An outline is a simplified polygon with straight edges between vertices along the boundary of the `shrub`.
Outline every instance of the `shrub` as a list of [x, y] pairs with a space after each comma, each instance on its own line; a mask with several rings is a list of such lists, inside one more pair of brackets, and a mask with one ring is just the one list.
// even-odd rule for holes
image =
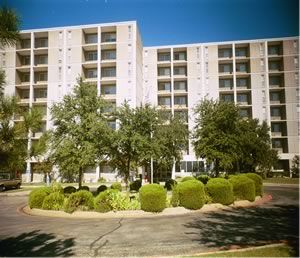
[[63, 207], [64, 201], [64, 195], [62, 193], [58, 192], [54, 192], [49, 195], [45, 197], [42, 205], [42, 209], [51, 210], [59, 210]]
[[164, 188], [160, 185], [156, 184], [149, 184], [141, 187], [139, 191], [139, 195], [141, 204], [141, 209], [148, 212], [159, 212], [163, 211], [166, 206], [166, 192]]
[[182, 182], [177, 186], [178, 196], [178, 201], [179, 205], [184, 207], [188, 209], [192, 209], [194, 210], [199, 209], [204, 205], [205, 201], [205, 196], [204, 185], [200, 182], [197, 180], [189, 180], [187, 181]]
[[204, 184], [205, 186], [207, 183], [210, 179], [210, 177], [206, 175], [201, 175], [197, 177], [197, 181], [198, 180]]
[[117, 182], [116, 182], [111, 185], [111, 189], [119, 190], [121, 193], [122, 189], [121, 183]]
[[97, 189], [97, 194], [101, 193], [99, 192], [105, 192], [103, 191], [107, 190], [107, 186], [105, 185], [100, 185]]
[[191, 176], [187, 176], [183, 178], [182, 178], [181, 182], [183, 182], [191, 180], [195, 180], [195, 178]]
[[51, 188], [52, 192], [57, 192], [63, 194], [64, 192], [64, 190], [60, 183], [54, 182], [51, 184]]
[[112, 210], [113, 210], [113, 208], [111, 204], [112, 195], [118, 193], [119, 191], [115, 189], [109, 189], [99, 193], [99, 194], [94, 200], [94, 209], [99, 212], [108, 212]]
[[40, 188], [32, 190], [29, 196], [29, 204], [30, 208], [42, 208], [43, 202], [46, 196], [48, 196], [51, 192], [51, 188], [49, 187], [43, 187], [41, 188]]
[[255, 185], [255, 190], [256, 196], [262, 196], [263, 192], [263, 180], [261, 176], [254, 173], [246, 173], [245, 176], [246, 176], [254, 181]]
[[73, 186], [68, 186], [63, 189], [64, 194], [71, 194], [77, 191], [77, 189]]
[[106, 179], [102, 177], [101, 176], [98, 180], [98, 183], [105, 183], [106, 181]]
[[130, 183], [130, 184], [129, 188], [130, 186], [130, 191], [139, 191], [139, 189], [140, 189], [142, 185], [142, 181], [140, 180], [135, 180], [134, 182]]
[[90, 191], [89, 187], [87, 186], [82, 186], [76, 191]]
[[177, 183], [178, 182], [172, 179], [168, 179], [165, 183], [164, 189], [165, 187], [168, 191], [172, 190], [172, 189]]
[[229, 180], [231, 184], [232, 182], [233, 187], [233, 191], [235, 199], [240, 200], [245, 200], [254, 201], [255, 199], [255, 184], [253, 180], [244, 175], [237, 175], [235, 176], [230, 176]]
[[233, 203], [234, 199], [233, 191], [233, 187], [231, 183], [227, 180], [223, 178], [213, 178], [208, 181], [208, 182], [206, 186], [207, 191], [209, 195], [214, 203], [220, 203], [224, 205], [228, 205]]
[[174, 185], [174, 186], [172, 190], [172, 194], [171, 201], [170, 201], [172, 206], [175, 207], [179, 206], [179, 195], [178, 188], [178, 184]]
[[93, 201], [93, 197], [92, 193], [84, 190], [80, 190], [80, 191], [73, 193], [70, 195], [64, 205], [64, 210], [69, 213], [71, 213], [78, 209], [79, 210], [87, 210], [92, 209], [94, 205]]

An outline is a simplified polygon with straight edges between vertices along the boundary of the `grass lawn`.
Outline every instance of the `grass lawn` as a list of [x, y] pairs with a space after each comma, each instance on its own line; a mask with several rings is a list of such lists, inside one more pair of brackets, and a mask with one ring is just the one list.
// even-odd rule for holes
[[271, 178], [268, 178], [263, 180], [264, 183], [270, 183], [287, 184], [299, 184], [299, 178], [295, 178], [279, 177], [275, 177]]
[[196, 256], [194, 257], [294, 257], [295, 255], [291, 247], [290, 247], [286, 245], [279, 245], [281, 246], [276, 246], [264, 247], [252, 250], [247, 250], [245, 251], [239, 250], [232, 252], [223, 252], [219, 253], [202, 255]]

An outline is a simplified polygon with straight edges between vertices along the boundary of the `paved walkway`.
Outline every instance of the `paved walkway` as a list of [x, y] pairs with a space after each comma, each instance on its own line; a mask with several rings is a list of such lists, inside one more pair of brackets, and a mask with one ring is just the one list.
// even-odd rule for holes
[[273, 200], [266, 205], [253, 208], [239, 208], [209, 213], [194, 213], [185, 215], [168, 217], [129, 219], [95, 219], [91, 220], [37, 217], [26, 215], [17, 211], [18, 207], [25, 205], [27, 200], [27, 196], [0, 196], [0, 217], [1, 221], [0, 242], [0, 256], [141, 256], [149, 256], [180, 255], [197, 253], [218, 250], [235, 246], [262, 245], [268, 243], [276, 243], [286, 239], [298, 246], [298, 218], [299, 200], [297, 188], [266, 187], [266, 192], [272, 194]]

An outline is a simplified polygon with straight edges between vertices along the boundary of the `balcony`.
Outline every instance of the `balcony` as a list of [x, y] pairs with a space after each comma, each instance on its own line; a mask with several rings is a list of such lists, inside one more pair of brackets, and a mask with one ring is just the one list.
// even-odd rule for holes
[[84, 77], [86, 82], [92, 82], [97, 81], [97, 79], [98, 73], [97, 68], [84, 68], [83, 71]]
[[174, 67], [173, 72], [174, 78], [185, 78], [187, 75], [187, 67], [185, 66], [177, 66], [179, 67]]
[[171, 97], [158, 97], [158, 108], [163, 108], [168, 109], [172, 107], [171, 104]]
[[37, 84], [43, 84], [47, 83], [48, 79], [48, 73], [46, 72], [35, 72], [34, 75], [34, 83]]
[[158, 78], [161, 79], [169, 79], [171, 76], [171, 68], [169, 67], [159, 67], [158, 70]]
[[286, 119], [285, 110], [284, 106], [280, 106], [278, 107], [271, 107], [270, 109], [270, 113], [271, 119], [272, 121], [276, 121], [285, 120]]
[[187, 81], [175, 81], [174, 84], [174, 94], [187, 93]]
[[47, 66], [48, 64], [48, 56], [46, 55], [36, 55], [34, 59], [35, 59], [35, 66]]
[[279, 61], [269, 61], [269, 72], [281, 72], [283, 69], [282, 61], [281, 60]]
[[105, 67], [101, 68], [101, 80], [115, 80], [116, 78], [116, 67]]
[[97, 44], [98, 42], [98, 37], [97, 33], [85, 33], [84, 36], [84, 43], [87, 45]]
[[221, 101], [226, 102], [234, 102], [234, 95], [232, 94], [220, 94], [219, 97]]
[[284, 91], [270, 91], [269, 95], [270, 97], [270, 103], [271, 105], [284, 104], [285, 102], [285, 96]]
[[219, 81], [219, 90], [222, 91], [229, 91], [233, 90], [233, 79], [224, 78], [220, 78]]
[[283, 87], [283, 82], [284, 82], [281, 76], [269, 76], [269, 87], [273, 89], [273, 88], [277, 89], [275, 88], [279, 88]]
[[171, 82], [158, 82], [158, 94], [161, 95], [167, 95], [171, 94]]
[[272, 45], [271, 46], [269, 42], [268, 47], [268, 55], [269, 57], [272, 56], [270, 57], [275, 56], [281, 56], [282, 54], [282, 45], [280, 44]]
[[46, 48], [48, 48], [48, 38], [36, 38], [35, 41], [35, 49]]
[[221, 59], [231, 59], [232, 57], [232, 49], [231, 47], [229, 48], [219, 48], [218, 51], [218, 58]]
[[272, 139], [272, 147], [273, 149], [278, 151], [278, 153], [287, 153], [288, 151], [288, 147], [287, 138], [274, 138], [276, 139]]
[[219, 74], [224, 75], [231, 75], [233, 72], [233, 68], [232, 63], [223, 63], [219, 64]]
[[246, 63], [242, 62], [244, 63], [236, 63], [236, 73], [238, 74], [249, 73], [249, 64], [245, 62]]
[[174, 108], [179, 109], [184, 109], [188, 107], [187, 98], [186, 96], [175, 96], [174, 99]]
[[236, 84], [237, 90], [249, 90], [251, 88], [250, 77], [239, 77], [237, 78], [236, 79]]
[[157, 61], [160, 63], [166, 63], [164, 62], [169, 63], [171, 60], [171, 56], [170, 52], [161, 52], [163, 53], [158, 53], [157, 56]]
[[235, 55], [236, 59], [244, 59], [249, 57], [249, 51], [248, 47], [239, 47], [235, 49]]
[[117, 40], [117, 36], [116, 32], [102, 32], [101, 35], [101, 42], [104, 43], [115, 43]]
[[[17, 45], [17, 49], [20, 50], [29, 50], [31, 47], [31, 39], [29, 38], [23, 38], [25, 39], [21, 39], [21, 40]], [[30, 38], [30, 35], [29, 36]]]
[[105, 99], [115, 99], [116, 97], [116, 85], [102, 85], [101, 88], [101, 96], [102, 94]]
[[251, 105], [251, 98], [249, 94], [237, 94], [237, 103], [240, 105]]
[[35, 89], [34, 92], [34, 102], [37, 103], [43, 103], [47, 102], [47, 89]]
[[239, 115], [243, 118], [251, 118], [252, 116], [251, 108], [240, 108], [239, 111]]

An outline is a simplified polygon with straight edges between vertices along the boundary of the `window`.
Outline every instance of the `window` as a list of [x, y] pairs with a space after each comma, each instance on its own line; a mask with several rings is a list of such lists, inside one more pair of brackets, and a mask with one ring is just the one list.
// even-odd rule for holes
[[116, 58], [116, 50], [104, 50], [106, 51], [102, 51], [102, 60], [115, 60]]
[[174, 90], [188, 91], [187, 90], [187, 82], [185, 81], [175, 81], [174, 84]]
[[102, 73], [102, 77], [116, 77], [116, 68], [114, 67], [106, 67], [102, 68], [101, 75]]
[[102, 85], [101, 90], [101, 94], [108, 95], [115, 95], [116, 93], [116, 85]]
[[35, 40], [35, 48], [41, 48], [48, 47], [48, 39], [46, 38], [38, 38], [36, 39]]
[[171, 98], [169, 97], [159, 97], [158, 100], [158, 104], [160, 105], [167, 106], [171, 106]]
[[114, 32], [104, 32], [106, 33], [102, 33], [102, 42], [116, 42], [116, 33]]
[[264, 54], [264, 43], [260, 43], [260, 56], [263, 56]]
[[274, 132], [281, 132], [282, 130], [281, 128], [281, 124], [279, 123], [272, 123], [271, 126], [271, 131]]
[[171, 83], [169, 82], [160, 82], [158, 85], [158, 91], [169, 91], [170, 93], [171, 89]]
[[48, 63], [48, 56], [46, 55], [37, 55], [39, 56], [35, 56], [35, 65], [46, 64]]
[[23, 73], [21, 76], [21, 82], [29, 82], [30, 80], [30, 73]]
[[98, 58], [97, 51], [90, 51], [85, 53], [85, 57], [86, 61], [96, 61]]
[[219, 64], [219, 72], [222, 73], [232, 73], [232, 64]]
[[231, 79], [219, 79], [219, 87], [222, 88], [231, 88], [232, 90], [233, 84], [233, 80]]
[[186, 60], [186, 52], [176, 52], [178, 53], [174, 53], [174, 60], [177, 61], [182, 60]]
[[239, 72], [247, 72], [247, 63], [237, 63], [236, 66], [236, 71]]
[[174, 117], [177, 118], [181, 119], [186, 122], [188, 122], [188, 111], [175, 111], [174, 113]]
[[248, 85], [248, 79], [246, 78], [237, 78], [236, 83], [237, 87], [247, 87]]
[[47, 89], [36, 89], [34, 92], [34, 97], [37, 98], [47, 98]]
[[17, 93], [19, 93], [19, 97], [22, 99], [29, 99], [30, 91], [28, 90], [21, 90]]
[[271, 116], [274, 117], [281, 117], [281, 109], [277, 107], [273, 108], [271, 108]]
[[72, 37], [72, 32], [70, 31], [68, 31], [68, 39], [71, 39]]
[[86, 34], [85, 37], [85, 43], [88, 44], [94, 44], [98, 42], [98, 38], [96, 33], [92, 34]]
[[186, 161], [181, 161], [180, 164], [180, 171], [182, 171], [186, 172], [187, 171], [186, 168]]
[[218, 57], [221, 58], [231, 58], [232, 56], [232, 50], [230, 49], [219, 49], [218, 52]]
[[171, 57], [169, 52], [167, 53], [158, 53], [158, 61], [170, 61]]
[[268, 55], [280, 55], [280, 46], [278, 45], [274, 45], [272, 46], [268, 46]]
[[270, 76], [269, 78], [269, 82], [270, 86], [280, 86], [281, 84], [281, 77], [279, 76]]
[[221, 96], [221, 100], [225, 102], [234, 102], [234, 95], [232, 94], [224, 94], [222, 95]]
[[249, 110], [247, 109], [239, 109], [239, 115], [242, 117], [249, 117]]
[[59, 39], [61, 40], [63, 37], [63, 32], [61, 30], [59, 33]]
[[237, 48], [235, 54], [237, 57], [246, 57], [247, 55], [247, 48]]
[[47, 73], [46, 72], [42, 72], [40, 73], [36, 73], [35, 75], [35, 79], [36, 83], [38, 81], [47, 81]]
[[22, 39], [21, 42], [21, 48], [26, 49], [31, 48], [31, 43], [30, 39]]
[[246, 94], [237, 94], [237, 102], [244, 103], [248, 103], [248, 95]]
[[174, 104], [177, 105], [182, 105], [187, 106], [187, 97], [185, 96], [178, 96], [174, 97]]
[[103, 173], [115, 173], [114, 169], [110, 166], [106, 165], [100, 165], [100, 172]]
[[174, 75], [186, 75], [186, 67], [174, 67]]
[[170, 68], [160, 67], [162, 68], [158, 68], [158, 75], [161, 76], [170, 76], [171, 72], [171, 69]]
[[270, 101], [280, 101], [280, 93], [278, 92], [270, 92]]
[[22, 65], [26, 66], [24, 65], [30, 65], [30, 56], [22, 56], [21, 61]]
[[86, 72], [86, 78], [97, 78], [97, 69], [87, 69]]
[[281, 70], [281, 65], [280, 61], [273, 61], [269, 62], [269, 70], [277, 70], [275, 71]]
[[272, 139], [272, 147], [275, 148], [282, 148], [282, 141], [279, 139]]

